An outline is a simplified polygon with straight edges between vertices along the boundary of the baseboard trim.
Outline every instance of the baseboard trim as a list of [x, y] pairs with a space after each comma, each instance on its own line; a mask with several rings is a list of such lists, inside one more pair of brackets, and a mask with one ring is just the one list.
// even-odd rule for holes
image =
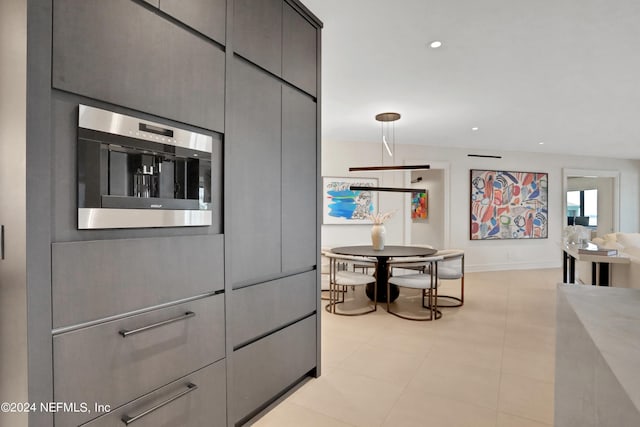
[[548, 261], [544, 262], [525, 262], [519, 263], [515, 262], [500, 264], [481, 264], [471, 265], [465, 262], [465, 272], [481, 272], [496, 271], [519, 270], [548, 269], [561, 268], [562, 266], [561, 261]]

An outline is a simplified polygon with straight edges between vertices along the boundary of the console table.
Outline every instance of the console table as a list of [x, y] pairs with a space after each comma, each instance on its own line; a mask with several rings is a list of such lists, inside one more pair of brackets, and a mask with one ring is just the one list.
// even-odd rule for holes
[[562, 250], [563, 258], [563, 282], [568, 283], [575, 283], [575, 260], [582, 261], [591, 262], [592, 266], [592, 285], [609, 286], [611, 283], [611, 272], [608, 264], [629, 264], [630, 260], [628, 256], [621, 254], [607, 256], [579, 253], [580, 245], [564, 245]]

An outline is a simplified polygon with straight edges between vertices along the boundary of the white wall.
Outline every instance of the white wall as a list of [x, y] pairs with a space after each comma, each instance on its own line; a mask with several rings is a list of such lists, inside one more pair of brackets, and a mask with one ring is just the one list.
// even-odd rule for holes
[[[565, 219], [562, 168], [617, 170], [621, 172], [620, 229], [615, 231], [640, 232], [640, 161], [563, 155], [514, 152], [482, 152], [478, 150], [455, 149], [399, 144], [394, 157], [396, 164], [410, 164], [423, 161], [450, 164], [449, 181], [449, 213], [447, 247], [463, 248], [466, 252], [466, 268], [471, 271], [561, 267], [560, 239]], [[510, 240], [470, 241], [469, 236], [469, 169], [489, 169], [544, 172], [549, 173], [549, 238], [533, 240]], [[404, 172], [354, 173], [347, 172], [350, 166], [380, 165], [380, 143], [344, 142], [322, 141], [322, 174], [328, 176], [356, 176], [379, 177], [382, 186], [409, 186], [409, 180]], [[399, 209], [387, 225], [387, 244], [405, 244], [409, 239], [404, 215], [410, 215], [409, 205], [403, 193], [380, 193], [380, 211]], [[370, 225], [322, 225], [322, 246], [332, 246], [354, 244], [370, 244]], [[502, 155], [502, 159], [466, 157], [471, 152], [478, 154]], [[438, 207], [432, 203], [430, 207], [432, 211]]]
[[[24, 402], [28, 401], [27, 382], [27, 341], [26, 246], [26, 137], [27, 15], [27, 2], [20, 0], [0, 0], [0, 224], [5, 225], [5, 259], [0, 261], [0, 402]], [[28, 426], [28, 413], [0, 413], [0, 426]]]

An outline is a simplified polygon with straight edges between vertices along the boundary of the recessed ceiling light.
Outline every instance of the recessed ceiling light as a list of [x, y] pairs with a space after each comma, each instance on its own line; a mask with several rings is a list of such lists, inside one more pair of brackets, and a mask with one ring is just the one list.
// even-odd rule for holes
[[436, 49], [442, 46], [442, 42], [437, 40], [430, 43], [430, 47]]
[[546, 142], [540, 142], [537, 144], [542, 145], [546, 144], [544, 143]]
[[477, 131], [480, 129], [477, 127], [472, 127], [471, 130], [473, 131]]

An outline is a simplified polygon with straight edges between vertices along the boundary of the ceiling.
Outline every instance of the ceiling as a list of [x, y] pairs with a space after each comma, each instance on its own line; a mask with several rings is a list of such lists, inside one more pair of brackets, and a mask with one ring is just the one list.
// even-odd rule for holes
[[[324, 141], [380, 141], [380, 123], [373, 118], [378, 112], [395, 111], [403, 115], [396, 125], [396, 143], [465, 148], [498, 154], [504, 150], [571, 154], [640, 159], [640, 2], [636, 0], [351, 0], [302, 0], [324, 23], [322, 38], [322, 128]], [[440, 49], [431, 49], [428, 44], [436, 39], [444, 42]]]

